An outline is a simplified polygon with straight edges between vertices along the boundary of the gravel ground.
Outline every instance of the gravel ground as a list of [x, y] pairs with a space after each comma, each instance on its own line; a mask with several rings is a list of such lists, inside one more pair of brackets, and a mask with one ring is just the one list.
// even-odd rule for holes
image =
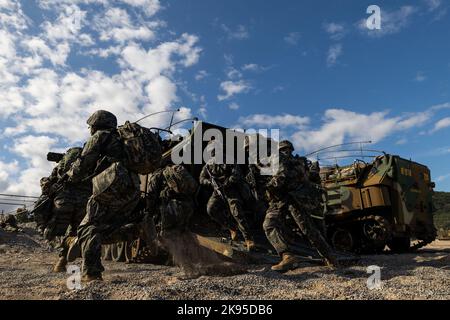
[[[450, 299], [450, 241], [438, 241], [414, 254], [365, 256], [354, 266], [337, 270], [332, 270], [326, 267], [307, 264], [298, 269], [282, 275], [271, 271], [269, 265], [248, 265], [248, 273], [229, 277], [207, 276], [185, 280], [180, 268], [145, 264], [132, 264], [105, 262], [104, 282], [93, 282], [83, 286], [81, 290], [69, 290], [66, 286], [68, 275], [51, 273], [52, 265], [57, 259], [57, 254], [42, 241], [33, 229], [25, 227], [25, 232], [17, 234], [6, 233], [0, 230], [0, 299], [154, 299], [158, 300], [173, 299], [338, 299]], [[382, 289], [368, 290], [366, 283], [369, 276], [365, 269], [370, 265], [378, 265], [381, 269]], [[75, 264], [81, 264], [78, 259]]]

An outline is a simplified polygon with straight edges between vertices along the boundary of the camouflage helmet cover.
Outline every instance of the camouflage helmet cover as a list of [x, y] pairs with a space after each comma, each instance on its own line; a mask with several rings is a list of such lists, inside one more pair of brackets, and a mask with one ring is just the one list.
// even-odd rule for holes
[[113, 129], [117, 127], [117, 119], [115, 115], [108, 111], [102, 110], [98, 110], [91, 115], [87, 121], [87, 124], [92, 127], [101, 128], [111, 128]]
[[281, 150], [287, 148], [293, 151], [294, 151], [294, 147], [292, 143], [291, 142], [287, 140], [284, 140], [279, 143], [279, 148], [278, 146], [279, 150]]

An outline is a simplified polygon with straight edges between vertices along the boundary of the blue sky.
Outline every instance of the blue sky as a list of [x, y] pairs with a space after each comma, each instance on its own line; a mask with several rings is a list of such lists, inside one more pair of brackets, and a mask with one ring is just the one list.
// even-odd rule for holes
[[[280, 128], [284, 138], [293, 140], [299, 154], [332, 144], [362, 140], [374, 140], [376, 148], [424, 163], [430, 167], [438, 190], [450, 191], [450, 100], [450, 4], [443, 0], [389, 1], [283, 1], [131, 0], [32, 0], [0, 0], [0, 79], [0, 192], [27, 194], [39, 194], [38, 179], [49, 172], [51, 165], [44, 160], [47, 149], [62, 150], [72, 145], [81, 145], [88, 135], [85, 118], [99, 107], [114, 111], [121, 121], [136, 119], [150, 112], [182, 107], [177, 119], [197, 116], [212, 123], [249, 128]], [[369, 30], [365, 27], [366, 9], [371, 3], [381, 7], [381, 30]], [[167, 114], [147, 120], [148, 126], [167, 122]]]

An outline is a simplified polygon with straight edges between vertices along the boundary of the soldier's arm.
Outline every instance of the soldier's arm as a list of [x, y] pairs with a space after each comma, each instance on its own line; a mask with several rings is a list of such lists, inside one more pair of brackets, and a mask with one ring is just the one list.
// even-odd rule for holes
[[277, 189], [282, 189], [286, 182], [289, 177], [288, 176], [288, 171], [286, 166], [286, 162], [280, 161], [278, 171], [269, 181], [267, 185], [268, 188], [272, 190]]
[[84, 147], [80, 158], [76, 160], [73, 164], [71, 168], [68, 172], [68, 175], [73, 182], [79, 181], [93, 173], [101, 156], [101, 147], [106, 140], [105, 133], [100, 131], [89, 138]]
[[199, 181], [201, 185], [203, 185], [210, 186], [211, 184], [210, 177], [207, 170], [206, 163], [202, 170], [199, 177]]
[[238, 183], [242, 178], [241, 170], [240, 169], [238, 165], [232, 165], [230, 174], [228, 179], [227, 182], [232, 183]]
[[52, 171], [52, 172], [48, 178], [49, 179], [47, 179], [50, 184], [56, 183], [58, 180], [58, 168], [60, 167], [56, 166]]
[[159, 170], [154, 173], [151, 176], [148, 183], [147, 194], [146, 201], [147, 199], [147, 207], [152, 210], [153, 208], [154, 210], [162, 188], [162, 181], [163, 177], [162, 172], [163, 171]]

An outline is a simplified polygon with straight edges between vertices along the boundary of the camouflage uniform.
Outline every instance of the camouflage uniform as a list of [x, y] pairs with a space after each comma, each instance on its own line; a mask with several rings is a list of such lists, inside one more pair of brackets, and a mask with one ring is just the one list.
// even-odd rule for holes
[[17, 232], [22, 230], [17, 226], [17, 221], [14, 215], [8, 214], [6, 215], [0, 214], [0, 228], [4, 229], [5, 231], [12, 232]]
[[268, 239], [280, 256], [294, 253], [293, 242], [294, 237], [290, 233], [289, 226], [286, 222], [290, 216], [303, 234], [322, 256], [329, 262], [336, 263], [335, 255], [332, 249], [328, 244], [319, 230], [315, 226], [310, 214], [321, 209], [321, 192], [314, 185], [309, 182], [305, 166], [305, 162], [300, 158], [295, 158], [291, 153], [293, 149], [292, 145], [288, 142], [280, 142], [280, 156], [279, 169], [276, 175], [274, 175], [267, 185], [268, 195], [270, 201], [263, 227]]
[[161, 236], [170, 236], [171, 233], [183, 232], [187, 230], [190, 218], [193, 215], [195, 206], [194, 199], [198, 184], [188, 171], [182, 165], [170, 165], [162, 169], [158, 169], [149, 177], [147, 193], [147, 206], [160, 232]]
[[68, 173], [70, 180], [76, 182], [94, 176], [92, 180], [93, 186], [93, 193], [87, 204], [86, 214], [79, 227], [77, 232], [83, 260], [82, 267], [83, 276], [85, 280], [101, 279], [101, 274], [104, 270], [101, 261], [101, 245], [111, 242], [115, 242], [119, 236], [118, 232], [127, 222], [129, 217], [137, 205], [140, 197], [139, 178], [137, 174], [127, 169], [123, 164], [124, 157], [123, 150], [123, 144], [116, 130], [118, 121], [114, 115], [106, 111], [97, 111], [86, 121], [91, 128], [92, 135], [85, 145], [80, 159], [76, 161]]
[[212, 187], [212, 179], [214, 179], [221, 188], [224, 198], [222, 198], [217, 190], [214, 191], [209, 200], [207, 206], [208, 215], [221, 226], [229, 230], [236, 230], [236, 225], [246, 241], [253, 241], [253, 237], [250, 231], [250, 225], [244, 209], [245, 203], [249, 201], [251, 197], [251, 193], [249, 188], [242, 176], [241, 171], [238, 165], [217, 164], [213, 161], [209, 161], [202, 170], [199, 178], [202, 185]]
[[309, 165], [308, 176], [310, 181], [318, 185], [321, 185], [320, 168], [319, 162], [317, 161], [313, 162], [312, 161]]
[[[48, 240], [52, 239], [56, 236], [64, 236], [65, 238], [76, 235], [76, 230], [84, 216], [87, 202], [92, 192], [92, 186], [90, 181], [79, 181], [81, 182], [67, 184], [63, 186], [62, 190], [55, 194], [53, 201], [52, 215], [46, 226], [45, 235]], [[67, 151], [62, 159], [55, 168], [48, 180], [52, 184], [51, 189], [58, 186], [57, 182], [63, 179], [73, 163], [81, 156], [82, 148], [72, 148]], [[63, 249], [61, 256], [65, 254]]]
[[252, 164], [245, 167], [245, 179], [247, 183], [251, 190], [252, 196], [251, 201], [248, 201], [250, 209], [254, 214], [254, 221], [257, 226], [262, 226], [264, 219], [268, 206], [268, 201], [266, 197], [266, 184], [267, 186], [269, 176], [261, 175], [261, 171], [258, 165]]

